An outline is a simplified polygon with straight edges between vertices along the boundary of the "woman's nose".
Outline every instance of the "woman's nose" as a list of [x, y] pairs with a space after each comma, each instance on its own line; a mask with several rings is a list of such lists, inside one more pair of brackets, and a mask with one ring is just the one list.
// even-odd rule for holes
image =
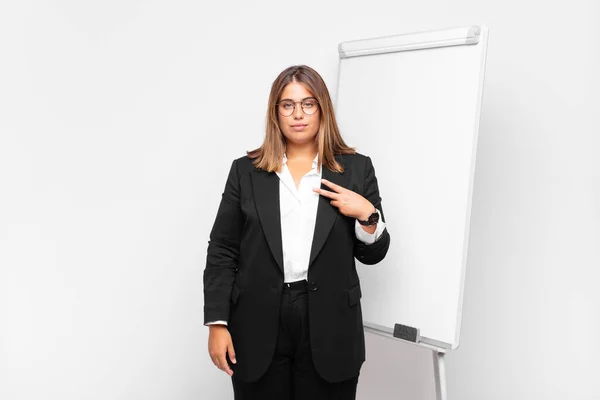
[[302, 108], [302, 104], [298, 103], [295, 103], [294, 106], [294, 114], [293, 112], [294, 119], [300, 119], [302, 118], [304, 114]]

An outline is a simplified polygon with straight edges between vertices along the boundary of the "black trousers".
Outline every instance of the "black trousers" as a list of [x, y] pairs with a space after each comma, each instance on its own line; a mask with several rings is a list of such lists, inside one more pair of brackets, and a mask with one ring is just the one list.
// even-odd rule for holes
[[307, 290], [307, 280], [284, 284], [284, 291], [281, 298], [280, 310], [279, 331], [275, 353], [272, 361], [266, 373], [257, 382], [245, 382], [237, 379], [234, 372], [232, 379], [235, 400], [355, 400], [358, 376], [340, 383], [331, 383], [323, 379], [315, 370], [311, 354], [308, 323]]

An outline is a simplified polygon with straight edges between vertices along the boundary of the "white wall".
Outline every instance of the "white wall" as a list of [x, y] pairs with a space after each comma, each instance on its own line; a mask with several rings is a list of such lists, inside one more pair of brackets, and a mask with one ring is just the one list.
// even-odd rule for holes
[[[269, 85], [280, 71], [291, 64], [305, 63], [319, 70], [334, 94], [339, 41], [479, 23], [491, 28], [473, 205], [470, 252], [461, 347], [447, 358], [450, 399], [598, 399], [596, 338], [600, 335], [598, 275], [600, 264], [600, 163], [595, 156], [599, 148], [598, 93], [598, 4], [582, 0], [558, 4], [541, 1], [419, 1], [256, 2], [126, 1], [36, 1], [2, 2], [0, 16], [0, 396], [1, 400], [38, 399], [232, 399], [229, 377], [212, 366], [207, 354], [207, 330], [202, 324], [202, 279], [208, 235], [231, 160], [261, 142]], [[359, 399], [433, 399], [433, 386], [429, 352], [369, 335], [367, 357], [359, 386]], [[231, 98], [239, 108], [230, 112]]]
[[519, 15], [503, 12], [489, 21], [491, 33], [475, 183], [461, 344], [456, 352], [448, 356], [448, 378], [450, 399], [507, 399], [582, 400], [600, 399], [599, 363], [600, 351], [595, 343], [600, 336], [600, 174], [600, 122], [599, 80], [600, 62], [599, 30], [600, 8], [597, 2], [574, 1], [561, 3], [560, 7], [537, 1], [524, 3]]

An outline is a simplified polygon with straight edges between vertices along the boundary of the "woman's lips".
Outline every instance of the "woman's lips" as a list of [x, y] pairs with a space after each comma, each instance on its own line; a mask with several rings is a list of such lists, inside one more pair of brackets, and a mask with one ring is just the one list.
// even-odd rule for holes
[[300, 131], [305, 129], [307, 125], [293, 125], [292, 128], [293, 129], [297, 131]]

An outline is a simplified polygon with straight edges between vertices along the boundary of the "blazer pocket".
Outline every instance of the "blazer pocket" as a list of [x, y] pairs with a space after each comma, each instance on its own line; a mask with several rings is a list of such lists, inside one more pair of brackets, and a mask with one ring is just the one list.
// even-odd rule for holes
[[231, 294], [231, 302], [233, 305], [237, 305], [239, 297], [241, 291], [238, 286], [234, 283], [233, 286]]
[[359, 284], [354, 286], [348, 290], [348, 303], [350, 307], [352, 307], [356, 305], [359, 301], [362, 296], [360, 285]]

